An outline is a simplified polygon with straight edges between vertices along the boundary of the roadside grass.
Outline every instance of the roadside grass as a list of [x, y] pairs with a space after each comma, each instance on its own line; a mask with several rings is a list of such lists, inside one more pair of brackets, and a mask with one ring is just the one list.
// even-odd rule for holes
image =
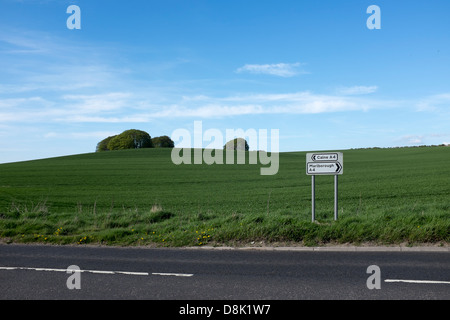
[[339, 176], [339, 220], [333, 221], [333, 177], [316, 177], [316, 223], [311, 222], [311, 180], [305, 173], [305, 152], [280, 153], [280, 172], [274, 176], [259, 176], [260, 165], [173, 165], [170, 159], [170, 150], [159, 149], [122, 151], [81, 155], [0, 165], [0, 238], [5, 242], [63, 244], [91, 244], [133, 246], [186, 246], [294, 243], [309, 246], [332, 244], [406, 244], [411, 245], [423, 243], [447, 245], [450, 241], [450, 168], [447, 164], [450, 154], [450, 148], [440, 147], [417, 148], [344, 150], [344, 175]]
[[282, 210], [270, 213], [233, 214], [223, 217], [212, 214], [202, 214], [182, 216], [166, 211], [158, 211], [131, 209], [93, 212], [91, 207], [87, 212], [70, 213], [16, 212], [3, 213], [0, 221], [2, 236], [10, 241], [27, 243], [32, 242], [58, 244], [88, 244], [178, 246], [212, 245], [256, 242], [273, 243], [294, 242], [309, 246], [331, 243], [344, 244], [348, 243], [359, 244], [368, 242], [377, 244], [416, 243], [448, 243], [450, 226], [448, 211], [437, 212], [433, 207], [433, 213], [424, 213], [412, 214], [403, 208], [395, 210], [384, 210], [365, 212], [356, 215], [339, 217], [338, 222], [324, 216], [315, 223], [309, 222], [308, 211], [301, 215], [291, 211]]

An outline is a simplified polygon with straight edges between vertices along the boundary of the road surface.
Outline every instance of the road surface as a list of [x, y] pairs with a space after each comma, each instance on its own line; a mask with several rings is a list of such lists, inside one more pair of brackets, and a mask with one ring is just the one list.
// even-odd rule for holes
[[[178, 249], [160, 248], [124, 248], [77, 246], [11, 245], [0, 245], [0, 300], [30, 299], [34, 300], [113, 299], [128, 300], [262, 300], [356, 300], [390, 299], [450, 300], [450, 252], [348, 252], [259, 250]], [[78, 267], [81, 272], [66, 271], [70, 265]], [[378, 272], [374, 269], [369, 266], [378, 267]]]

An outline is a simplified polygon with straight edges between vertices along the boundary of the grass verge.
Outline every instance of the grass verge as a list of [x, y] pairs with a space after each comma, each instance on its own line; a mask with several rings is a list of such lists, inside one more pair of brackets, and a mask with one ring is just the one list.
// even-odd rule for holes
[[335, 221], [330, 218], [323, 218], [313, 223], [294, 212], [285, 210], [271, 213], [249, 214], [232, 213], [226, 216], [220, 216], [211, 212], [184, 215], [162, 210], [164, 208], [143, 210], [136, 208], [126, 208], [107, 210], [99, 210], [93, 205], [84, 209], [66, 213], [54, 213], [40, 205], [37, 211], [21, 211], [15, 206], [11, 211], [1, 214], [0, 221], [1, 236], [6, 242], [61, 244], [90, 244], [132, 246], [193, 246], [233, 244], [248, 244], [257, 242], [272, 243], [295, 243], [300, 245], [311, 246], [330, 244], [361, 244], [369, 242], [373, 244], [386, 245], [406, 243], [410, 245], [428, 243], [446, 245], [449, 241], [450, 220], [447, 211], [411, 214], [407, 209], [394, 211], [382, 210], [368, 214], [361, 212], [357, 215], [344, 216]]

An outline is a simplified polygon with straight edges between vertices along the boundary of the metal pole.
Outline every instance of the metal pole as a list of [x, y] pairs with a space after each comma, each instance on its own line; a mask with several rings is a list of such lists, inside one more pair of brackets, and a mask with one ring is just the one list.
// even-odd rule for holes
[[338, 218], [338, 175], [334, 175], [334, 186], [335, 192], [334, 197], [334, 220], [336, 221]]
[[316, 176], [312, 175], [312, 222], [315, 222], [315, 177]]

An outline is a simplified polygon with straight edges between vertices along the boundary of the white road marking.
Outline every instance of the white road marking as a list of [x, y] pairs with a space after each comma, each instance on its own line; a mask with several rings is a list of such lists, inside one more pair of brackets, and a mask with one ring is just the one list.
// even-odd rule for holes
[[[93, 270], [80, 270], [80, 272], [87, 272], [97, 274], [116, 274], [116, 272], [114, 271], [109, 271]], [[78, 270], [74, 270], [72, 271], [76, 271]]]
[[0, 267], [0, 270], [25, 270], [42, 271], [60, 272], [66, 272], [69, 270], [67, 269], [63, 269], [45, 268], [39, 268], [21, 267]]
[[120, 271], [115, 272], [119, 274], [132, 275], [147, 276], [149, 275], [149, 273], [143, 272], [130, 272]]
[[[67, 269], [45, 268], [20, 267], [0, 267], [0, 270], [25, 270], [38, 271], [61, 272], [80, 272], [98, 274], [112, 274], [110, 275], [117, 274], [129, 275], [140, 276], [149, 276], [151, 273], [143, 272], [139, 272], [117, 271], [91, 270], [83, 270]], [[167, 276], [188, 277], [194, 276], [192, 274], [174, 273], [152, 273], [151, 275]]]
[[393, 279], [386, 279], [385, 282], [393, 283], [398, 282], [407, 283], [426, 284], [450, 284], [450, 281], [443, 281], [425, 280], [411, 280]]
[[152, 275], [169, 276], [186, 277], [192, 277], [193, 275], [194, 274], [190, 274], [174, 273], [152, 273]]

